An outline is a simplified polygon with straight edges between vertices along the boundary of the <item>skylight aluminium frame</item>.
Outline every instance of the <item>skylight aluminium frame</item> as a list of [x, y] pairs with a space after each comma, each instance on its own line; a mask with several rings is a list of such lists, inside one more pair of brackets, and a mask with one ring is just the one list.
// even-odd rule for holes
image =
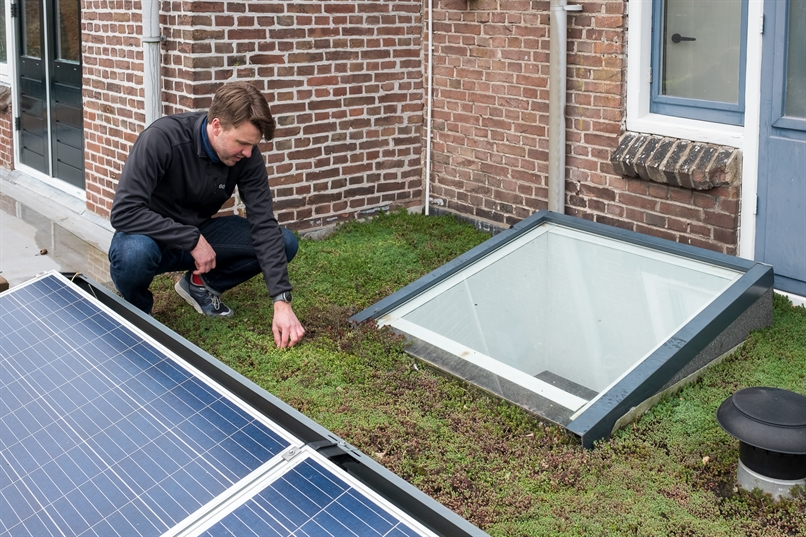
[[[758, 263], [543, 210], [351, 318], [354, 323], [373, 318], [381, 325], [388, 324], [410, 340], [408, 352], [568, 429], [590, 448], [595, 440], [609, 436], [617, 421], [634, 407], [691, 374], [742, 342], [749, 331], [771, 323], [772, 268]], [[577, 269], [573, 259], [541, 257], [538, 241], [545, 237], [546, 250], [577, 257], [583, 268], [574, 279], [560, 273], [566, 284], [562, 291], [550, 290], [560, 302], [542, 301], [557, 310], [570, 309], [562, 301], [565, 293], [576, 296], [575, 313], [590, 318], [589, 324], [567, 326], [573, 321], [557, 321], [558, 310], [547, 314], [534, 307], [538, 295], [496, 283], [513, 275], [513, 263], [523, 282], [539, 287], [541, 269], [536, 265], [523, 269], [512, 260], [495, 267], [505, 253], [516, 253], [513, 258], [536, 260], [549, 267], [543, 286], [552, 284], [550, 270]], [[584, 256], [601, 254], [604, 261], [615, 257], [648, 263], [650, 270], [637, 269], [645, 307], [653, 311], [649, 321], [640, 318], [640, 311], [632, 311], [627, 296], [612, 295], [612, 305], [641, 321], [632, 332], [601, 317], [610, 303], [601, 301], [599, 285], [609, 283], [606, 262], [600, 265]], [[607, 353], [598, 348], [589, 348], [599, 359], [563, 351], [562, 338], [591, 338], [587, 329], [610, 341]], [[554, 347], [525, 334], [541, 323], [551, 324], [564, 335], [552, 334]], [[565, 363], [537, 374], [542, 368], [527, 370], [537, 361], [553, 360], [552, 351]], [[616, 265], [611, 279], [623, 286], [634, 267]], [[603, 378], [590, 380], [587, 360], [608, 372]], [[511, 315], [520, 300], [531, 316], [524, 322]], [[584, 382], [571, 375], [554, 373], [564, 367], [579, 370]], [[666, 310], [677, 310], [676, 301], [691, 301], [673, 315], [665, 315]], [[500, 297], [485, 287], [485, 277], [492, 288], [506, 289]], [[485, 309], [501, 304], [501, 313], [490, 315]], [[514, 328], [499, 316], [526, 323]], [[455, 302], [440, 298], [440, 293], [462, 298]], [[663, 274], [680, 272], [682, 279], [669, 279]], [[635, 351], [633, 339], [643, 339], [644, 346]], [[486, 347], [498, 342], [497, 352], [485, 352]], [[586, 282], [585, 275], [597, 278], [595, 283]], [[452, 337], [458, 330], [465, 339]], [[477, 277], [489, 268], [489, 276]], [[584, 331], [576, 337], [572, 329]], [[597, 299], [596, 309], [588, 307]], [[623, 339], [626, 351], [618, 346]]]

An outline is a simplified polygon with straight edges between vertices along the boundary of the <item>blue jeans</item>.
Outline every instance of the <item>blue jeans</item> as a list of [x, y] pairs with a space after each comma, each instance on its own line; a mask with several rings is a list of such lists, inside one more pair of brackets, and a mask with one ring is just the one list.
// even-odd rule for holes
[[[156, 275], [167, 272], [195, 270], [195, 262], [189, 251], [167, 246], [144, 235], [130, 234], [118, 231], [114, 235], [109, 249], [110, 275], [117, 289], [126, 300], [144, 312], [150, 313], [153, 305], [153, 295], [148, 288]], [[206, 286], [215, 293], [220, 294], [248, 280], [261, 272], [260, 265], [252, 245], [249, 222], [244, 218], [236, 215], [210, 219], [201, 225], [200, 231], [216, 253], [216, 268], [203, 275]], [[282, 227], [286, 258], [289, 263], [296, 255], [299, 242], [291, 231]]]

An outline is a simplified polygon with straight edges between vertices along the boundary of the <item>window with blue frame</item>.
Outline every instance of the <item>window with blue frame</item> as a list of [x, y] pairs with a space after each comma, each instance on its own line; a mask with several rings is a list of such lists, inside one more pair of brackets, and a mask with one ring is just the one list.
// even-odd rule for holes
[[[775, 61], [782, 63], [786, 62], [786, 75], [783, 83], [784, 87], [774, 92], [773, 104], [780, 117], [775, 123], [776, 127], [792, 128], [800, 130], [806, 130], [806, 87], [806, 0], [789, 0], [788, 10], [789, 14], [788, 18], [789, 22], [785, 38], [777, 40], [775, 46]], [[783, 70], [781, 65], [776, 65], [775, 69], [779, 72]], [[779, 10], [785, 7], [778, 5]]]
[[652, 71], [650, 112], [659, 114], [726, 124], [742, 125], [744, 121], [744, 101], [747, 13], [748, 0], [653, 0]]
[[6, 14], [5, 12], [6, 8], [5, 4], [5, 0], [0, 0], [0, 63], [4, 64], [7, 63], [7, 55], [6, 32]]

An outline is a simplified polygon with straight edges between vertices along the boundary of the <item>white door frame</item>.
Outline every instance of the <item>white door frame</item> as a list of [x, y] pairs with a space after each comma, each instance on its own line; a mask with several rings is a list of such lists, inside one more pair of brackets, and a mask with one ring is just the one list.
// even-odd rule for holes
[[750, 0], [748, 10], [747, 61], [745, 95], [746, 100], [745, 117], [745, 139], [742, 149], [743, 155], [742, 178], [742, 193], [739, 236], [739, 256], [749, 259], [754, 259], [755, 253], [759, 152], [762, 48], [762, 32], [764, 28], [763, 12], [764, 0]]

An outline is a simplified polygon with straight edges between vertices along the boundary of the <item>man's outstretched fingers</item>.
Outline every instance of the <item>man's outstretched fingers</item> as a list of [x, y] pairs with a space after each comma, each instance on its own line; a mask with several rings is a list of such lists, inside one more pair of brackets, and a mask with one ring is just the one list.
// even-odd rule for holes
[[293, 311], [290, 304], [282, 301], [279, 301], [274, 303], [274, 314], [272, 323], [272, 327], [275, 343], [278, 348], [284, 348], [293, 347], [303, 338], [305, 331]]

